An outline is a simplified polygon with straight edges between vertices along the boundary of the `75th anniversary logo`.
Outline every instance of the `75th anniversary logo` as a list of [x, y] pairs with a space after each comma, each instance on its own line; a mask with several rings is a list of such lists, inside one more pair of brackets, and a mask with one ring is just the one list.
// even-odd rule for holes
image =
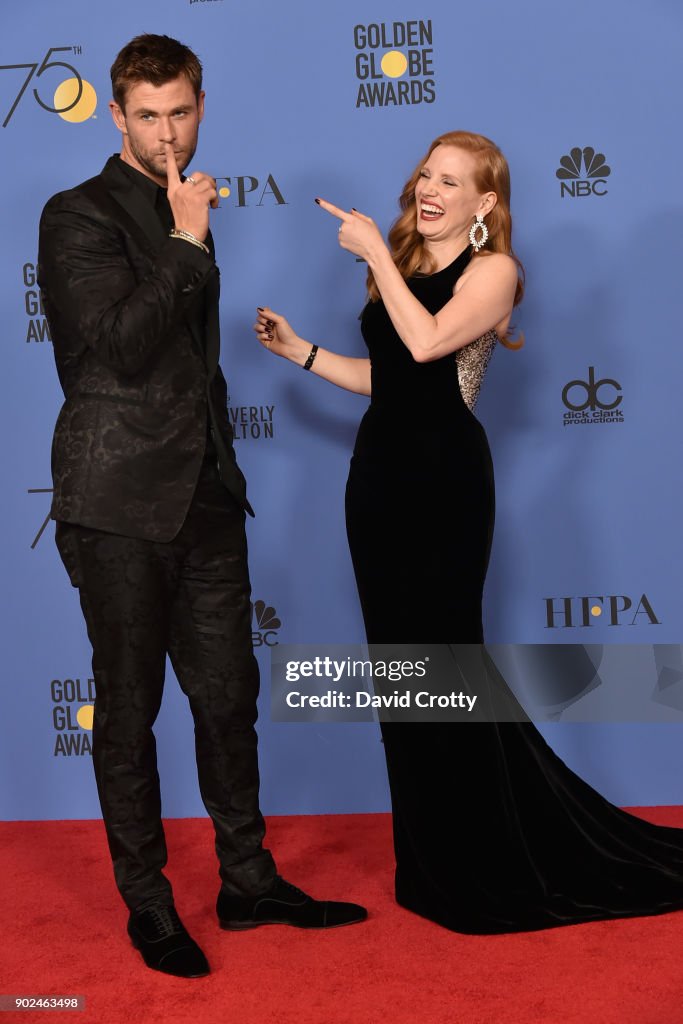
[[[79, 56], [83, 50], [80, 46], [49, 47], [42, 60], [0, 65], [0, 72], [5, 72], [0, 79], [0, 104], [7, 104], [2, 127], [7, 128], [23, 99], [27, 94], [45, 111], [58, 115], [67, 122], [81, 123], [93, 116], [97, 105], [97, 95], [92, 85], [82, 77], [77, 67], [64, 58], [65, 54]], [[8, 101], [5, 91], [10, 82], [10, 91]]]

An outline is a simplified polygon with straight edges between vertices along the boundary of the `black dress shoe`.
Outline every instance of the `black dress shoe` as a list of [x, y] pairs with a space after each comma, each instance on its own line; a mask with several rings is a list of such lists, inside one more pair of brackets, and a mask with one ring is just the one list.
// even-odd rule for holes
[[133, 944], [141, 953], [147, 966], [153, 969], [172, 975], [185, 978], [195, 978], [207, 975], [210, 969], [207, 961], [201, 949], [188, 933], [180, 920], [175, 907], [161, 904], [152, 904], [141, 910], [131, 912], [128, 923], [127, 930]]
[[367, 917], [366, 908], [353, 903], [315, 900], [300, 889], [277, 876], [269, 891], [254, 897], [241, 897], [220, 891], [217, 902], [217, 911], [220, 927], [227, 930], [243, 930], [266, 924], [284, 924], [304, 928], [330, 928], [364, 921]]

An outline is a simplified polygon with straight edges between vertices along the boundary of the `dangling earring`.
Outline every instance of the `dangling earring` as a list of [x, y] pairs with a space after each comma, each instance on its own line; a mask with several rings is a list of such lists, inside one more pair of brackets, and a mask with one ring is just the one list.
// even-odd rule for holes
[[[477, 214], [476, 219], [471, 228], [469, 234], [469, 240], [476, 253], [483, 247], [488, 239], [489, 235], [488, 229], [481, 214]], [[481, 236], [479, 240], [476, 239], [477, 228], [481, 230]]]

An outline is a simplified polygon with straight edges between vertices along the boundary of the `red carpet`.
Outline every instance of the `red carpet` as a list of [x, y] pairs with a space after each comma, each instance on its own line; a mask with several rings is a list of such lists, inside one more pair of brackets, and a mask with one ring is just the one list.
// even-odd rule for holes
[[[532, 1024], [683, 1024], [683, 912], [660, 917], [588, 924], [514, 936], [472, 937], [453, 934], [398, 908], [392, 901], [392, 854], [389, 815], [270, 818], [268, 840], [284, 876], [320, 897], [347, 898], [369, 906], [369, 922], [324, 933], [270, 926], [243, 933], [222, 933], [212, 914], [218, 883], [210, 823], [203, 820], [174, 820], [167, 823], [171, 880], [181, 916], [208, 956], [213, 972], [207, 979], [182, 982], [147, 970], [125, 934], [126, 911], [115, 892], [101, 822], [0, 823], [0, 868], [4, 885], [0, 993], [86, 995], [87, 1007], [83, 1013], [3, 1012], [0, 1022], [70, 1019], [75, 1023], [188, 1024]], [[683, 826], [683, 808], [657, 808], [638, 812], [657, 823]]]

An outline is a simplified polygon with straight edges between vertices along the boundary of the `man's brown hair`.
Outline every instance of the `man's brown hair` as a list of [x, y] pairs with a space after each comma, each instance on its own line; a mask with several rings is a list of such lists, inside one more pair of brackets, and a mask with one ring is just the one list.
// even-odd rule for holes
[[140, 82], [146, 82], [156, 86], [160, 86], [184, 74], [190, 83], [198, 99], [202, 84], [202, 66], [196, 55], [186, 46], [175, 39], [165, 35], [141, 34], [124, 46], [117, 56], [111, 68], [112, 92], [114, 101], [124, 110], [126, 94], [129, 87]]

